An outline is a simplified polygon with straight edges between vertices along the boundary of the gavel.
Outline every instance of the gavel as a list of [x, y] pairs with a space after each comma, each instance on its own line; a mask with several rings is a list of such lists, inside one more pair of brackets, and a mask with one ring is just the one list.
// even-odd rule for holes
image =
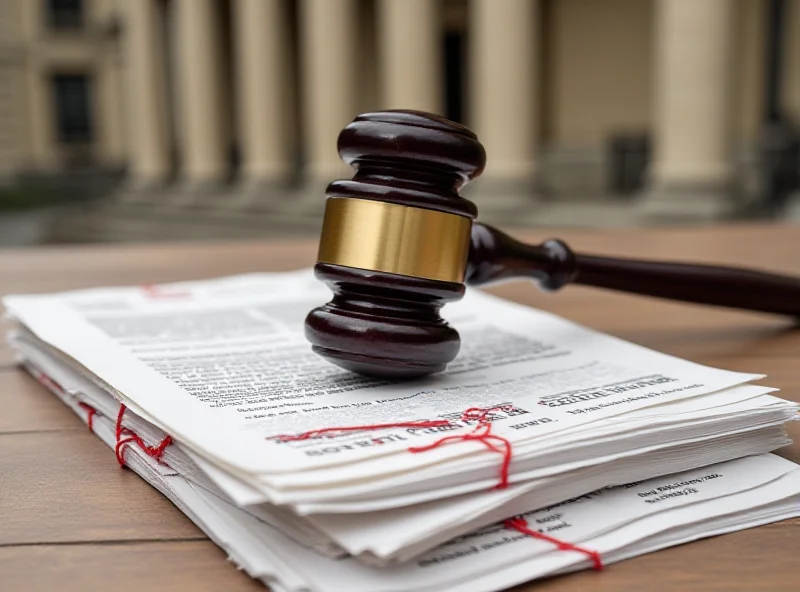
[[409, 379], [443, 371], [460, 351], [460, 334], [439, 315], [444, 305], [464, 297], [466, 286], [481, 286], [518, 278], [532, 278], [543, 291], [554, 292], [571, 283], [679, 301], [795, 316], [800, 313], [800, 279], [741, 268], [591, 256], [573, 252], [562, 240], [550, 239], [539, 245], [523, 244], [497, 229], [476, 221], [478, 212], [475, 204], [459, 195], [459, 190], [482, 173], [486, 162], [486, 151], [474, 133], [463, 125], [429, 113], [410, 110], [390, 110], [360, 114], [340, 132], [337, 143], [339, 156], [356, 171], [352, 179], [332, 181], [326, 189], [325, 210], [314, 274], [333, 291], [331, 301], [310, 311], [305, 320], [305, 334], [315, 352], [337, 366], [362, 375], [390, 379]]

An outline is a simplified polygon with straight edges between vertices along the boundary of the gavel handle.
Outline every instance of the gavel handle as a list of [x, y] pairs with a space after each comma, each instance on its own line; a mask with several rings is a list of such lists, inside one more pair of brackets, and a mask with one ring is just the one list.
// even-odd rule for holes
[[472, 232], [472, 238], [466, 281], [467, 285], [485, 285], [508, 279], [527, 277], [536, 280], [543, 290], [555, 291], [570, 283], [679, 301], [749, 310], [800, 317], [800, 278], [768, 273], [750, 269], [709, 265], [603, 257], [575, 253], [562, 241], [553, 238], [539, 245], [524, 244], [489, 226], [475, 223]]

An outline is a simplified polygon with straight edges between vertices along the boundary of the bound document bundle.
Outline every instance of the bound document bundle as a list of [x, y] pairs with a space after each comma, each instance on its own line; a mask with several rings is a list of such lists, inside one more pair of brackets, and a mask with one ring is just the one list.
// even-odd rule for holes
[[117, 461], [156, 487], [213, 539], [239, 567], [277, 592], [494, 591], [546, 576], [596, 568], [662, 548], [800, 515], [800, 467], [772, 453], [789, 442], [783, 426], [798, 417], [798, 404], [776, 397], [775, 389], [750, 383], [764, 376], [714, 369], [662, 354], [475, 290], [443, 312], [462, 335], [462, 351], [445, 373], [403, 383], [367, 378], [336, 368], [312, 352], [303, 334], [304, 316], [331, 296], [306, 268], [297, 272], [236, 276], [209, 281], [6, 297], [3, 304], [14, 325], [8, 337], [22, 364], [68, 406], [114, 451]]

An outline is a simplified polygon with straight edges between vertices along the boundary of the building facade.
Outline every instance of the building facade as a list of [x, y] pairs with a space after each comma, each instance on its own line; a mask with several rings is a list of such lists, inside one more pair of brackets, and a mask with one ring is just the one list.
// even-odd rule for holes
[[[175, 191], [236, 190], [269, 199], [271, 188], [318, 187], [349, 172], [336, 154], [337, 133], [359, 112], [389, 108], [425, 109], [462, 122], [474, 129], [487, 149], [488, 164], [477, 186], [489, 194], [513, 195], [522, 199], [609, 199], [634, 192], [653, 210], [677, 208], [703, 216], [713, 215], [745, 181], [742, 172], [761, 131], [766, 96], [769, 0], [0, 0], [0, 176], [55, 173], [90, 168], [124, 171], [129, 191]], [[800, 119], [800, 0], [787, 0], [783, 17], [780, 102], [787, 116]]]

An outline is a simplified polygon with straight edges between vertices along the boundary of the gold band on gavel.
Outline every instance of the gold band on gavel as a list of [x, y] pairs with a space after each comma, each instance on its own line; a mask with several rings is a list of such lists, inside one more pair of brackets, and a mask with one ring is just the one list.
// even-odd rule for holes
[[327, 200], [318, 254], [318, 262], [447, 282], [463, 283], [468, 256], [472, 221], [468, 218], [453, 214], [373, 200], [338, 197], [331, 197]]

